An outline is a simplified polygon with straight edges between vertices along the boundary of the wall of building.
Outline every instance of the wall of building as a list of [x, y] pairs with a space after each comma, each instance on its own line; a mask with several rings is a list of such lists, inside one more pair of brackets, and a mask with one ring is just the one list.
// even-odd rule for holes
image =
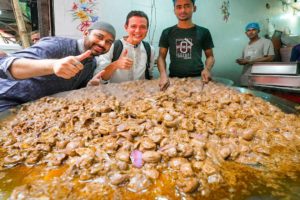
[[[244, 28], [247, 23], [253, 21], [260, 22], [262, 29], [260, 35], [272, 35], [274, 30], [279, 30], [289, 32], [294, 35], [300, 35], [300, 15], [294, 14], [292, 10], [283, 9], [281, 1], [277, 0], [229, 0], [229, 7], [228, 12], [230, 13], [228, 21], [224, 21], [224, 17], [221, 7], [225, 0], [196, 0], [197, 11], [194, 13], [193, 20], [196, 24], [208, 28], [211, 32], [215, 45], [214, 51], [216, 62], [213, 72], [214, 76], [219, 76], [232, 79], [237, 83], [241, 72], [241, 67], [235, 63], [235, 59], [241, 56], [241, 52], [248, 39], [245, 35]], [[117, 37], [122, 37], [125, 33], [123, 26], [128, 12], [132, 10], [142, 10], [148, 14], [151, 24], [148, 36], [146, 40], [152, 43], [158, 53], [158, 43], [160, 35], [163, 29], [178, 23], [173, 11], [173, 5], [171, 0], [118, 0], [114, 1], [110, 0], [98, 0], [90, 1], [86, 0], [86, 2], [94, 2], [93, 13], [93, 17], [97, 16], [101, 20], [107, 21], [113, 24], [117, 30]], [[80, 24], [80, 20], [73, 9], [74, 3], [78, 4], [80, 0], [54, 0], [55, 20], [55, 31], [56, 35], [72, 37], [76, 38], [81, 36], [81, 32], [77, 29]], [[265, 5], [269, 3], [269, 8]]]

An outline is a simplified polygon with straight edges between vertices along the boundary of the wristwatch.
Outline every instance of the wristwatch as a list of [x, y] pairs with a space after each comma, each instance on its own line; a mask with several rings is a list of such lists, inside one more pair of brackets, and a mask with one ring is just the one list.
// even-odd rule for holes
[[103, 80], [101, 76], [99, 80], [101, 84], [108, 84], [109, 82], [109, 80]]

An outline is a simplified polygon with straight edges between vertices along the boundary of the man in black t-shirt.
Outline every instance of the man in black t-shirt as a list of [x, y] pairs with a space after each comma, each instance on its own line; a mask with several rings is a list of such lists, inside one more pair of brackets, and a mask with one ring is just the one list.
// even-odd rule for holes
[[[196, 11], [195, 0], [173, 0], [174, 4], [174, 12], [178, 20], [177, 25], [168, 28], [163, 31], [159, 43], [159, 47], [158, 68], [160, 72], [160, 89], [164, 90], [170, 85], [166, 71], [166, 57], [169, 49], [170, 51], [170, 64], [169, 69], [170, 73], [170, 77], [193, 77], [201, 75], [203, 82], [208, 82], [211, 78], [211, 70], [215, 61], [212, 48], [214, 47], [211, 35], [208, 29], [194, 24], [192, 21], [192, 14]], [[206, 57], [205, 66], [202, 61], [202, 49]]]

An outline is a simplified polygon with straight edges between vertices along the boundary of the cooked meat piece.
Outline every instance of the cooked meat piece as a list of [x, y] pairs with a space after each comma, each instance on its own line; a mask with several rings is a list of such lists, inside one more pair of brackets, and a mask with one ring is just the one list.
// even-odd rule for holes
[[156, 145], [150, 138], [146, 137], [144, 138], [142, 138], [140, 142], [140, 146], [139, 150], [142, 151], [148, 151], [146, 150], [152, 151], [156, 150]]
[[184, 164], [190, 162], [186, 159], [181, 157], [175, 157], [177, 158], [172, 158], [169, 162], [169, 166], [174, 169], [179, 170], [180, 170], [181, 166]]
[[19, 163], [23, 161], [25, 158], [24, 156], [17, 154], [13, 154], [15, 155], [9, 155], [4, 158], [4, 165], [14, 165]]
[[65, 153], [71, 156], [75, 156], [76, 154], [76, 149], [80, 147], [83, 147], [84, 145], [82, 141], [78, 140], [76, 141], [72, 141], [67, 144], [65, 149]]
[[120, 170], [124, 170], [122, 171], [128, 170], [129, 166], [127, 162], [119, 161], [117, 161], [116, 164]]
[[194, 154], [194, 158], [198, 161], [202, 161], [206, 159], [206, 154], [203, 148], [202, 149], [200, 145], [199, 147], [194, 147], [194, 151], [193, 149]]
[[166, 120], [162, 123], [168, 128], [174, 128], [178, 126], [180, 122], [180, 119], [176, 118], [178, 119], [174, 119], [173, 121]]
[[255, 134], [253, 129], [245, 129], [247, 130], [243, 130], [242, 134], [242, 138], [248, 141], [252, 140], [254, 138]]
[[89, 172], [88, 170], [82, 170], [80, 174], [79, 179], [82, 181], [86, 181], [92, 178], [92, 176]]
[[67, 155], [63, 153], [51, 153], [53, 154], [48, 154], [46, 157], [48, 166], [60, 166], [62, 164], [63, 160], [67, 158]]
[[129, 163], [130, 161], [130, 153], [127, 151], [118, 151], [116, 154], [116, 159], [117, 159], [126, 163]]
[[186, 193], [190, 193], [193, 192], [198, 189], [199, 185], [200, 185], [198, 180], [196, 179], [198, 178], [188, 177], [190, 178], [179, 179], [176, 183], [180, 190]]
[[143, 173], [148, 177], [152, 179], [158, 179], [159, 175], [160, 174], [158, 170], [154, 169], [147, 169], [143, 170]]
[[129, 179], [129, 175], [125, 174], [122, 174], [118, 172], [114, 172], [113, 174], [109, 176], [110, 182], [111, 184], [116, 185], [120, 185], [128, 181]]
[[131, 177], [129, 182], [127, 186], [128, 189], [133, 192], [138, 192], [136, 193], [144, 191], [146, 189], [152, 184], [148, 177], [143, 174], [138, 174], [140, 173], [133, 175], [133, 177]]
[[145, 162], [154, 163], [160, 162], [161, 158], [161, 154], [159, 152], [153, 151], [145, 151], [142, 156], [142, 158]]
[[191, 163], [187, 162], [188, 163], [184, 163], [180, 166], [180, 170], [179, 174], [180, 173], [185, 177], [190, 177], [194, 175], [194, 174]]
[[220, 151], [220, 155], [225, 159], [226, 159], [230, 156], [231, 152], [231, 149], [228, 147], [225, 146], [221, 147]]
[[162, 153], [164, 155], [171, 158], [174, 157], [176, 157], [178, 155], [176, 146], [172, 144], [168, 144], [160, 148], [160, 150]]
[[154, 143], [159, 144], [163, 137], [163, 135], [159, 133], [155, 134], [154, 132], [153, 134], [149, 134], [148, 136]]
[[34, 151], [30, 153], [26, 159], [25, 162], [27, 165], [32, 165], [37, 163], [41, 158], [43, 156], [41, 152], [37, 151]]
[[192, 156], [194, 152], [193, 148], [189, 145], [185, 143], [179, 143], [177, 147], [178, 151], [179, 149], [180, 154], [182, 157], [186, 157], [187, 158]]
[[191, 132], [195, 130], [195, 128], [193, 122], [190, 120], [185, 118], [185, 119], [182, 120], [181, 125], [182, 130], [183, 129]]
[[206, 160], [203, 166], [202, 171], [208, 175], [214, 174], [217, 170], [217, 166], [210, 161], [211, 160], [206, 159]]
[[167, 114], [164, 115], [164, 120], [167, 121], [173, 121], [174, 119], [175, 118], [171, 115], [167, 113]]
[[129, 129], [129, 127], [125, 124], [121, 124], [119, 125], [118, 125], [116, 130], [118, 131], [116, 132], [122, 132], [130, 130]]
[[60, 149], [61, 149], [65, 148], [68, 143], [68, 141], [64, 140], [62, 141], [57, 141], [56, 143], [56, 147]]
[[103, 166], [101, 163], [96, 163], [92, 165], [90, 169], [90, 174], [94, 175], [97, 174], [98, 174], [98, 172], [102, 171], [104, 167]]

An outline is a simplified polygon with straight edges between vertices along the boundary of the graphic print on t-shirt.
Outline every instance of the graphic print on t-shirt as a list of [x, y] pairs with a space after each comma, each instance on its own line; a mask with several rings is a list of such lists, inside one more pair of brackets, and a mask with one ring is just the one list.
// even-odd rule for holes
[[184, 38], [182, 39], [176, 39], [176, 57], [178, 58], [187, 59], [191, 59], [192, 57], [192, 45], [193, 47], [192, 39], [190, 38]]

